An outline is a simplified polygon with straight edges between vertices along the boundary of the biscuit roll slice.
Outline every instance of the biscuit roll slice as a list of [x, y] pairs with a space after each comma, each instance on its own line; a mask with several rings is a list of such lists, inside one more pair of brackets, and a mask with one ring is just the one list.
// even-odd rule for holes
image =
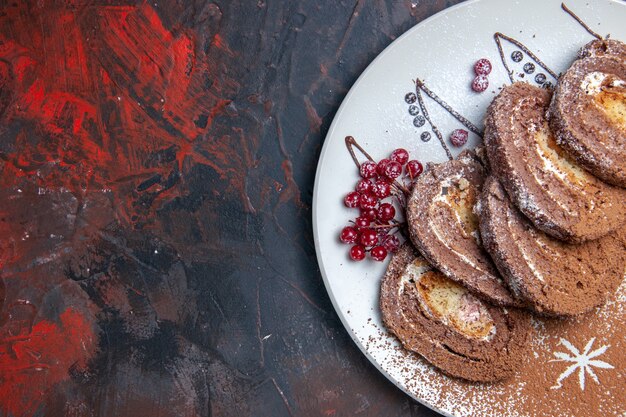
[[427, 260], [431, 264], [453, 280], [459, 282], [476, 294], [496, 304], [503, 305], [522, 305], [512, 295], [482, 246], [478, 226], [478, 220], [472, 209], [481, 191], [485, 177], [485, 170], [477, 157], [473, 153], [463, 152], [458, 159], [431, 166], [417, 181], [409, 198], [406, 212], [411, 240]]
[[594, 175], [608, 183], [621, 187], [626, 187], [626, 60], [626, 55], [619, 59], [614, 55], [591, 56], [591, 57], [576, 61], [559, 80], [550, 107], [549, 115], [550, 125], [560, 146], [564, 149], [582, 166]]
[[418, 354], [448, 375], [474, 381], [486, 382], [500, 380], [513, 375], [523, 361], [531, 330], [529, 315], [522, 310], [497, 307], [479, 299], [461, 285], [451, 280], [428, 264], [410, 244], [406, 242], [392, 258], [381, 285], [380, 306], [384, 324], [400, 341], [405, 348]]
[[555, 239], [536, 229], [519, 211], [511, 202], [500, 183], [494, 178], [489, 177], [486, 182], [477, 207], [480, 220], [480, 229], [485, 247], [489, 252], [500, 272], [516, 295], [526, 301], [529, 308], [544, 315], [561, 316], [571, 316], [583, 313], [603, 304], [616, 290], [623, 279], [626, 265], [626, 249], [623, 239], [624, 228], [600, 239], [579, 244], [571, 244]]
[[486, 119], [484, 140], [492, 172], [502, 184], [513, 202], [529, 219], [535, 227], [556, 238], [572, 242], [580, 242], [599, 238], [621, 227], [626, 219], [626, 190], [605, 183], [584, 169], [558, 145], [556, 139], [548, 125], [546, 114], [551, 98], [549, 91], [523, 83], [516, 83], [504, 88], [489, 106]]

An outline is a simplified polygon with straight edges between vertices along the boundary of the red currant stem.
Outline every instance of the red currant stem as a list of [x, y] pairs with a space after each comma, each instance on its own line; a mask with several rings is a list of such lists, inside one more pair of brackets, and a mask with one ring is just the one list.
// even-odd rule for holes
[[357, 143], [354, 137], [350, 136], [345, 136], [345, 142], [346, 146], [354, 162], [359, 170], [361, 165], [355, 153], [353, 148], [357, 148], [369, 161], [375, 162], [373, 158]]
[[406, 199], [410, 196], [407, 194], [402, 194], [396, 193], [392, 196], [395, 197], [398, 203], [404, 212], [406, 209], [406, 205], [405, 203]]
[[407, 226], [405, 223], [404, 227], [398, 228], [394, 234], [398, 232], [400, 233], [405, 240], [409, 240], [409, 235], [407, 227]]
[[394, 182], [390, 185], [400, 191], [406, 196], [410, 195], [410, 191], [402, 184], [396, 180], [394, 180]]
[[408, 234], [408, 226], [407, 222], [400, 222], [394, 219], [390, 220], [393, 222], [393, 227], [388, 230], [392, 231], [395, 227], [396, 230], [390, 233], [388, 231], [388, 235], [393, 235], [397, 233], [399, 233], [407, 240], [409, 239]]
[[403, 181], [403, 185], [408, 189], [410, 190], [412, 185], [417, 177], [414, 178], [410, 175], [409, 175], [410, 179], [408, 183], [405, 181]]
[[397, 222], [399, 223], [389, 224], [383, 224], [370, 226], [370, 228], [375, 229], [389, 229], [398, 228], [403, 226], [406, 224], [403, 222]]

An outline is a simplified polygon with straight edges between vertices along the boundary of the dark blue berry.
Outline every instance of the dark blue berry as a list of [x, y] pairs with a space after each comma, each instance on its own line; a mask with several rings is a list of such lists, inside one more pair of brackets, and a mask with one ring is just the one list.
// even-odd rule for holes
[[410, 92], [405, 95], [405, 100], [408, 104], [412, 104], [416, 102], [417, 98], [415, 93]]
[[413, 123], [415, 127], [421, 127], [425, 124], [425, 120], [426, 121], [424, 117], [420, 115], [418, 115], [413, 119]]
[[553, 89], [554, 87], [552, 83], [548, 81], [549, 82], [545, 82], [542, 86], [543, 88], [548, 89]]
[[529, 63], [524, 64], [523, 70], [528, 74], [532, 74], [535, 70], [535, 66], [533, 63], [527, 62]]
[[511, 58], [514, 62], [518, 62], [522, 61], [523, 57], [523, 53], [520, 51], [515, 51], [511, 54]]
[[410, 105], [408, 109], [409, 114], [413, 116], [417, 115], [419, 112], [419, 108], [415, 105]]
[[420, 137], [423, 142], [427, 142], [430, 141], [431, 137], [431, 133], [426, 131], [421, 133]]
[[539, 84], [544, 84], [546, 81], [546, 75], [542, 73], [538, 73], [535, 77], [535, 82]]

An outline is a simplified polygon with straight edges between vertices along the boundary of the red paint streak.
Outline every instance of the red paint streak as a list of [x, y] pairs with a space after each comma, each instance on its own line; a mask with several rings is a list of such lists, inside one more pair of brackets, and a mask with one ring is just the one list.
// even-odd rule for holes
[[218, 33], [219, 34], [215, 34], [212, 40], [212, 45], [221, 50], [231, 57], [235, 55], [234, 53], [229, 47], [226, 43], [222, 36]]
[[[94, 24], [99, 29], [97, 38], [92, 41], [92, 49], [101, 66], [118, 89], [127, 94], [126, 99], [139, 102], [143, 112], [148, 112], [156, 123], [157, 135], [165, 141], [179, 143], [181, 138], [192, 142], [206, 131], [207, 126], [199, 126], [195, 123], [202, 114], [207, 115], [213, 110], [223, 107], [223, 101], [205, 87], [205, 77], [209, 75], [207, 66], [197, 60], [195, 49], [195, 37], [193, 33], [182, 33], [176, 38], [164, 27], [157, 14], [151, 7], [145, 5], [130, 11], [126, 11], [123, 17], [116, 8], [102, 8]], [[108, 51], [104, 55], [101, 51]]]
[[[164, 188], [158, 184], [146, 191], [152, 193], [150, 207], [134, 204], [141, 196], [134, 191], [140, 183], [156, 175], [166, 179], [177, 173], [183, 176], [194, 164], [204, 164], [214, 169], [226, 183], [240, 195], [247, 211], [254, 211], [246, 190], [246, 172], [258, 163], [252, 156], [260, 144], [236, 131], [232, 136], [223, 131], [212, 137], [208, 133], [217, 117], [224, 113], [231, 101], [227, 98], [239, 88], [238, 80], [229, 78], [219, 58], [233, 61], [236, 57], [218, 33], [211, 40], [211, 56], [207, 56], [199, 41], [202, 35], [180, 26], [174, 33], [164, 25], [156, 11], [148, 3], [138, 6], [108, 6], [31, 8], [26, 4], [18, 3], [0, 18], [0, 58], [10, 79], [5, 85], [10, 86], [12, 99], [2, 121], [5, 125], [19, 120], [24, 128], [16, 132], [15, 152], [3, 155], [7, 159], [0, 167], [0, 186], [17, 187], [26, 179], [45, 189], [66, 189], [79, 196], [106, 189], [114, 193], [118, 221], [131, 224], [138, 216], [148, 217], [165, 202], [179, 195], [179, 188], [175, 184]], [[160, 158], [162, 152], [175, 152], [175, 160]]]
[[287, 183], [287, 188], [280, 194], [279, 198], [279, 202], [284, 204], [289, 200], [293, 199], [296, 201], [297, 205], [301, 205], [300, 202], [299, 190], [293, 176], [293, 167], [291, 161], [285, 160], [281, 163], [281, 167], [284, 173], [285, 179]]
[[[234, 55], [220, 34], [212, 38], [211, 56], [206, 56], [202, 35], [179, 25], [174, 32], [164, 25], [156, 11], [147, 2], [140, 6], [87, 6], [43, 8], [17, 2], [0, 19], [0, 68], [5, 85], [10, 92], [10, 102], [0, 121], [6, 130], [14, 135], [0, 164], [0, 187], [7, 189], [24, 188], [26, 182], [45, 190], [69, 192], [83, 203], [104, 190], [113, 200], [115, 213], [110, 220], [126, 225], [141, 222], [145, 225], [154, 222], [156, 209], [183, 193], [175, 179], [184, 177], [195, 164], [210, 166], [233, 192], [240, 196], [247, 211], [255, 212], [247, 190], [247, 174], [257, 166], [258, 136], [224, 126], [217, 132], [211, 130], [216, 119], [225, 113], [230, 104], [229, 98], [239, 87], [238, 80], [232, 79], [223, 70]], [[8, 256], [0, 254], [1, 262], [10, 263], [23, 258], [24, 254], [11, 252]], [[163, 179], [139, 191], [138, 186], [151, 178]], [[235, 118], [237, 108], [228, 109]]]
[[[43, 212], [45, 219], [21, 224], [0, 223], [0, 268], [26, 270], [35, 257], [64, 254], [49, 248], [51, 244], [35, 244], [42, 236], [22, 240], [23, 232], [36, 230], [60, 216], [67, 219], [67, 212], [81, 212], [71, 236], [53, 249], [64, 247], [80, 254], [86, 238], [115, 222], [123, 227], [141, 221], [143, 226], [156, 222], [155, 210], [184, 191], [175, 180], [182, 181], [196, 163], [211, 167], [233, 193], [239, 194], [246, 210], [255, 213], [247, 191], [249, 172], [259, 167], [259, 135], [226, 125], [212, 126], [226, 111], [235, 122], [239, 111], [230, 101], [240, 87], [238, 79], [224, 69], [240, 64], [219, 33], [210, 40], [210, 56], [205, 52], [203, 35], [181, 25], [170, 31], [147, 1], [139, 6], [100, 6], [87, 2], [73, 0], [48, 7], [15, 1], [0, 16], [0, 120], [5, 138], [10, 138], [0, 158], [0, 187], [7, 197], [14, 197], [17, 189], [61, 195], [70, 194], [80, 210], [61, 206], [43, 206], [41, 198], [30, 198], [32, 212]], [[59, 384], [70, 383], [70, 369], [84, 367], [97, 347], [97, 336], [86, 318], [70, 308], [57, 319], [42, 319], [23, 334], [10, 334], [0, 327], [0, 415], [31, 416]], [[29, 286], [45, 288], [53, 284], [55, 277], [22, 275]], [[292, 166], [286, 161], [284, 167], [287, 195], [295, 195]], [[16, 219], [20, 209], [13, 205], [10, 211], [3, 207], [0, 216]], [[268, 117], [272, 106], [268, 100], [263, 105]], [[113, 295], [108, 303], [124, 302]], [[80, 305], [68, 296], [69, 305]]]
[[306, 109], [307, 117], [311, 131], [319, 133], [322, 123], [322, 118], [318, 115], [316, 110], [309, 98], [305, 96], [304, 101]]
[[213, 39], [213, 43], [216, 47], [220, 48], [224, 48], [224, 43], [223, 39], [219, 34], [215, 34]]
[[3, 415], [13, 415], [17, 417], [31, 416], [55, 385], [69, 379], [70, 368], [83, 368], [92, 356], [96, 347], [96, 338], [92, 326], [75, 310], [69, 308], [60, 315], [59, 324], [44, 320], [40, 321], [34, 325], [29, 333], [14, 335], [3, 335], [0, 339], [0, 409]]

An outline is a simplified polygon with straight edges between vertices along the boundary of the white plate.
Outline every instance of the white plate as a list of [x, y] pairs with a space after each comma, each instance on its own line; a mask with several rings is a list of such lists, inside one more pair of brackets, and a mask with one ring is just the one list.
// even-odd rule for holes
[[[335, 308], [347, 330], [365, 355], [396, 385], [417, 400], [446, 415], [463, 416], [492, 415], [529, 415], [527, 408], [519, 405], [524, 401], [535, 401], [523, 378], [516, 378], [503, 385], [471, 386], [442, 376], [415, 355], [406, 355], [384, 331], [378, 308], [379, 283], [387, 264], [371, 261], [353, 262], [348, 259], [348, 246], [337, 241], [339, 232], [356, 214], [356, 210], [345, 208], [342, 203], [344, 195], [354, 188], [359, 176], [344, 144], [344, 137], [351, 134], [377, 160], [387, 156], [394, 148], [403, 147], [422, 162], [446, 160], [445, 152], [435, 136], [427, 144], [420, 140], [419, 133], [428, 129], [414, 127], [404, 98], [406, 93], [414, 90], [413, 80], [419, 77], [438, 95], [475, 124], [481, 126], [485, 110], [500, 86], [510, 82], [494, 41], [494, 33], [501, 32], [522, 42], [556, 73], [566, 70], [581, 46], [594, 38], [560, 8], [560, 1], [532, 0], [515, 1], [475, 0], [452, 7], [420, 23], [386, 48], [363, 73], [352, 88], [337, 113], [326, 138], [317, 169], [313, 202], [313, 224], [317, 255], [323, 278]], [[571, 0], [566, 4], [593, 29], [603, 35], [610, 33], [612, 38], [626, 40], [626, 3], [607, 0]], [[484, 56], [493, 63], [489, 90], [481, 94], [473, 93], [469, 87], [473, 76], [473, 63]], [[425, 97], [430, 116], [446, 138], [451, 131], [462, 126], [431, 99]], [[567, 331], [540, 334], [540, 340], [533, 343], [535, 360], [554, 358], [541, 352], [555, 348]], [[601, 321], [581, 325], [611, 335], [611, 324]], [[504, 55], [508, 58], [515, 47], [504, 40]], [[481, 139], [472, 134], [466, 148], [475, 146]], [[623, 303], [617, 302], [618, 317], [623, 322]], [[530, 60], [525, 55], [524, 61], [513, 68], [516, 75], [521, 72], [521, 64]], [[594, 384], [588, 377], [588, 386], [580, 392], [588, 392]], [[537, 329], [545, 328], [545, 323], [535, 321]], [[615, 409], [606, 410], [621, 413], [619, 401]], [[624, 299], [624, 285], [618, 295]], [[599, 316], [614, 314], [604, 310]], [[561, 400], [566, 402], [568, 395], [563, 393]], [[573, 391], [575, 384], [565, 381]], [[602, 336], [614, 345], [619, 343]], [[552, 338], [556, 345], [548, 346]], [[618, 366], [623, 373], [623, 362]]]

